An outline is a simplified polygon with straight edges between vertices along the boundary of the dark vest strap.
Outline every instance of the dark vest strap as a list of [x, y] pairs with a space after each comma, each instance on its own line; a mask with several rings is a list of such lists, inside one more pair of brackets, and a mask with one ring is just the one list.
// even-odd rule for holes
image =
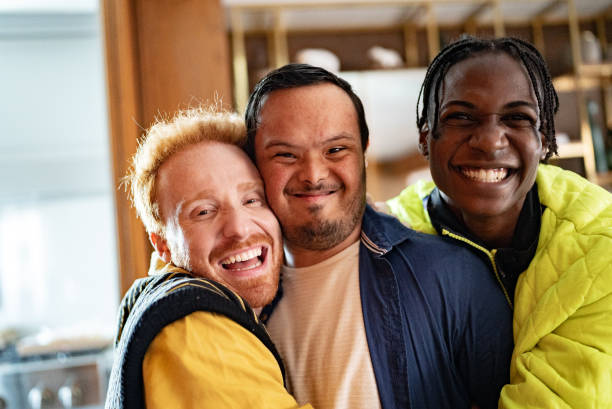
[[[263, 326], [247, 303], [223, 286], [215, 282], [182, 274], [174, 275], [166, 282], [156, 277], [151, 279], [150, 284], [154, 284], [156, 288], [141, 288], [144, 294], [137, 296], [138, 300], [130, 308], [130, 315], [125, 322], [117, 347], [116, 361], [111, 376], [107, 406], [111, 400], [116, 404], [111, 407], [130, 408], [144, 408], [142, 363], [148, 347], [158, 333], [166, 326], [196, 311], [203, 311], [221, 314], [231, 319], [253, 334], [272, 352], [278, 363], [285, 381], [285, 373], [281, 358]], [[119, 393], [116, 400], [109, 393]], [[111, 387], [119, 389], [111, 392]]]

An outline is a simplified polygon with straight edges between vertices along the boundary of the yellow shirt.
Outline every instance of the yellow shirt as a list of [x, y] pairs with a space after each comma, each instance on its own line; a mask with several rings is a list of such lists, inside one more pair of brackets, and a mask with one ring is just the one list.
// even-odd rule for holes
[[[295, 408], [299, 407], [294, 399], [283, 386], [282, 374], [275, 358], [262, 342], [243, 327], [227, 317], [214, 313], [197, 311], [165, 327], [155, 338], [146, 352], [143, 363], [143, 374], [146, 406], [148, 409], [193, 408]], [[304, 409], [312, 407], [307, 404]]]

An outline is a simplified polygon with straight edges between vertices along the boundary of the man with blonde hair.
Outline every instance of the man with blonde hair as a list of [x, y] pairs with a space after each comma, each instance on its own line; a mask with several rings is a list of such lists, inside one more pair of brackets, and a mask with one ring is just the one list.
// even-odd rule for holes
[[121, 304], [115, 357], [106, 402], [106, 408], [155, 408], [182, 407], [249, 408], [256, 407], [297, 408], [297, 403], [284, 387], [284, 371], [278, 354], [252, 307], [258, 309], [271, 301], [277, 289], [282, 256], [281, 233], [277, 220], [266, 204], [262, 182], [257, 170], [240, 147], [245, 141], [244, 121], [236, 115], [207, 108], [198, 108], [181, 112], [169, 121], [160, 121], [150, 128], [133, 159], [133, 165], [126, 179], [130, 185], [132, 200], [155, 248], [148, 277], [136, 281]]

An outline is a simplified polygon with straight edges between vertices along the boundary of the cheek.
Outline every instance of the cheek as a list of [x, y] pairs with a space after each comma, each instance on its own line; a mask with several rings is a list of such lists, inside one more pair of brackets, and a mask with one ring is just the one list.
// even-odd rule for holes
[[441, 148], [439, 144], [434, 141], [429, 140], [428, 145], [428, 160], [430, 164], [430, 168], [434, 171], [435, 170], [442, 165], [443, 162], [445, 162], [444, 156], [444, 152]]
[[255, 224], [266, 234], [270, 236], [275, 239], [281, 238], [281, 233], [280, 226], [277, 219], [270, 207], [260, 207], [258, 208], [254, 208], [251, 214], [251, 221]]
[[339, 163], [334, 164], [332, 169], [333, 173], [347, 185], [354, 187], [358, 187], [362, 182], [362, 178], [365, 171], [365, 164], [362, 156], [355, 156], [348, 160], [342, 161]]
[[268, 199], [268, 202], [273, 202], [277, 200], [286, 186], [290, 176], [289, 172], [281, 167], [274, 167], [270, 166], [260, 170], [262, 178], [264, 181], [266, 195]]
[[363, 182], [362, 179], [363, 168], [355, 167], [353, 172], [346, 172], [346, 168], [344, 172], [345, 173], [340, 176], [344, 183], [349, 189], [354, 190], [359, 190]]
[[265, 230], [269, 234], [274, 238], [279, 238], [281, 234], [280, 226], [273, 212], [268, 208], [262, 208], [262, 213], [260, 217], [261, 224]]
[[530, 141], [530, 143], [525, 143], [520, 146], [524, 163], [528, 166], [528, 173], [531, 174], [536, 172], [540, 161], [545, 151], [539, 139]]
[[447, 137], [441, 135], [436, 139], [430, 138], [428, 142], [429, 152], [428, 160], [433, 167], [446, 168], [452, 161], [457, 156], [467, 155], [471, 149], [468, 143], [468, 139], [459, 137], [455, 138]]
[[199, 259], [203, 259], [208, 260], [209, 256], [214, 245], [213, 239], [211, 237], [209, 232], [201, 232], [192, 235], [186, 236], [185, 247], [189, 255], [192, 260]]

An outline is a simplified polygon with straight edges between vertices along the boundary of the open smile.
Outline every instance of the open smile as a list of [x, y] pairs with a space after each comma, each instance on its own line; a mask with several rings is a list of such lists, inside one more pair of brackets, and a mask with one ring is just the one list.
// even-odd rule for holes
[[501, 182], [505, 180], [515, 173], [515, 169], [505, 167], [493, 168], [484, 168], [464, 166], [459, 166], [454, 168], [467, 179], [481, 183], [487, 183], [492, 184]]
[[264, 246], [257, 246], [231, 255], [223, 259], [220, 263], [224, 269], [234, 272], [248, 272], [262, 266], [265, 262], [268, 250], [268, 248]]

